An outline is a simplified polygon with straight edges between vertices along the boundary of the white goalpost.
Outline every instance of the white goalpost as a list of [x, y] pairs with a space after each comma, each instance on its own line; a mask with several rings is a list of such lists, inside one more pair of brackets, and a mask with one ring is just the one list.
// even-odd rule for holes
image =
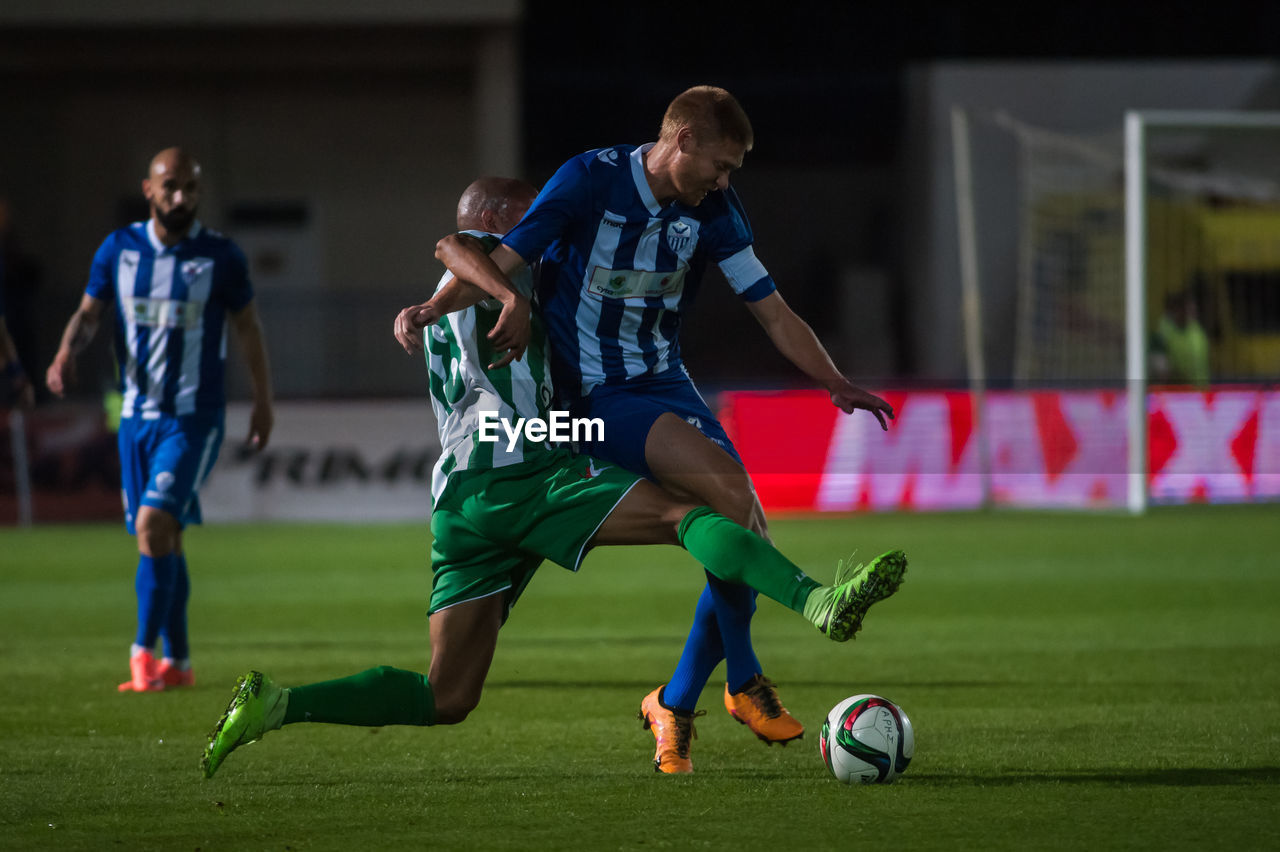
[[[1125, 229], [1126, 367], [1128, 402], [1129, 477], [1128, 508], [1132, 513], [1142, 513], [1147, 506], [1148, 434], [1146, 397], [1148, 384], [1146, 349], [1146, 314], [1148, 302], [1147, 260], [1148, 248], [1148, 139], [1153, 132], [1174, 131], [1235, 130], [1239, 131], [1280, 130], [1280, 112], [1136, 110], [1127, 112], [1125, 118]], [[1259, 176], [1255, 197], [1280, 201], [1280, 190], [1269, 176]]]
[[[1280, 378], [1280, 112], [1139, 110], [1127, 112], [1122, 125], [1091, 134], [1067, 133], [1032, 126], [1006, 114], [970, 114], [957, 106], [951, 121], [966, 358], [975, 406], [985, 398], [988, 386], [1005, 384], [1021, 392], [1094, 390], [1124, 396], [1125, 496], [1115, 507], [1141, 514], [1150, 502], [1150, 389], [1272, 385]], [[978, 293], [1016, 293], [1012, 310], [983, 317]], [[1162, 335], [1172, 328], [1187, 336], [1169, 349]], [[988, 418], [975, 409], [975, 429]], [[1189, 352], [1199, 365], [1188, 373]], [[983, 455], [983, 474], [990, 475], [989, 460]]]

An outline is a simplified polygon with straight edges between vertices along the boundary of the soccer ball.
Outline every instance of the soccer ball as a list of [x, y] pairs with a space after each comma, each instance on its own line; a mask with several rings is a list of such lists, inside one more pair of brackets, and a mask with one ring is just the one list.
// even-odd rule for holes
[[914, 752], [914, 733], [909, 719], [897, 705], [882, 697], [870, 694], [859, 694], [843, 700], [832, 709], [824, 721], [819, 742], [820, 752], [827, 767], [838, 781], [848, 784], [890, 783], [908, 767]]

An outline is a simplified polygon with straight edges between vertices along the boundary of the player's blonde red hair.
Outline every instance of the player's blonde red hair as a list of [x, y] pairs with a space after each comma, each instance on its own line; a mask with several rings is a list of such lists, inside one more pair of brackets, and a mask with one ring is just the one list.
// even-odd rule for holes
[[726, 139], [742, 144], [747, 150], [751, 149], [754, 140], [752, 127], [746, 113], [733, 95], [723, 88], [707, 85], [700, 85], [688, 89], [677, 96], [669, 105], [663, 118], [660, 134], [661, 139], [671, 139], [683, 127], [689, 127], [699, 140], [711, 142]]

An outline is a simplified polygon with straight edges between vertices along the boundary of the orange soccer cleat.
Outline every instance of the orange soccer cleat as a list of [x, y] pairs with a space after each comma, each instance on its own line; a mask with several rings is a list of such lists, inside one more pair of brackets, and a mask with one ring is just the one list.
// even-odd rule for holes
[[689, 753], [691, 739], [696, 737], [692, 719], [699, 715], [703, 715], [705, 711], [694, 713], [667, 708], [660, 699], [663, 686], [659, 686], [643, 699], [638, 717], [643, 720], [644, 728], [652, 731], [657, 745], [654, 761], [655, 771], [668, 774], [687, 774], [693, 771]]
[[131, 691], [140, 692], [163, 691], [164, 683], [159, 677], [157, 664], [151, 652], [143, 650], [131, 656], [130, 661], [131, 679], [118, 685], [118, 691], [123, 692]]
[[726, 709], [740, 723], [748, 726], [757, 737], [768, 745], [778, 742], [783, 744], [802, 737], [804, 732], [804, 726], [791, 715], [781, 703], [773, 682], [761, 674], [756, 674], [739, 693], [731, 693], [726, 683], [724, 700]]
[[156, 670], [156, 676], [162, 681], [164, 688], [189, 687], [194, 685], [194, 671], [189, 667], [184, 669], [178, 667], [174, 660], [165, 657], [159, 664]]

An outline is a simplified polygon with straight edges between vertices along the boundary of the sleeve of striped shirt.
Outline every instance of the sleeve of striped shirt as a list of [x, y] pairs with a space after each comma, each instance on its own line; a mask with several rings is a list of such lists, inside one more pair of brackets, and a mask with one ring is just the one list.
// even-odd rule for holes
[[764, 298], [777, 289], [775, 283], [761, 262], [757, 259], [750, 245], [735, 254], [719, 262], [719, 267], [734, 291], [746, 302], [754, 302]]
[[715, 220], [713, 257], [732, 288], [744, 301], [754, 302], [764, 298], [777, 289], [775, 283], [764, 266], [755, 255], [753, 245], [753, 233], [741, 203], [731, 187], [722, 193], [727, 208], [724, 214]]
[[222, 264], [222, 273], [224, 288], [224, 299], [229, 312], [236, 313], [243, 309], [253, 298], [253, 291], [249, 276], [246, 256], [235, 244], [228, 241]]
[[542, 189], [520, 223], [503, 237], [503, 244], [514, 250], [528, 263], [536, 262], [551, 243], [568, 232], [576, 217], [581, 217], [590, 207], [590, 176], [583, 157], [575, 157], [562, 165]]
[[114, 277], [113, 273], [116, 256], [115, 245], [116, 238], [114, 234], [106, 239], [98, 249], [91, 264], [88, 282], [86, 288], [86, 293], [95, 298], [106, 301], [111, 301], [115, 299]]

